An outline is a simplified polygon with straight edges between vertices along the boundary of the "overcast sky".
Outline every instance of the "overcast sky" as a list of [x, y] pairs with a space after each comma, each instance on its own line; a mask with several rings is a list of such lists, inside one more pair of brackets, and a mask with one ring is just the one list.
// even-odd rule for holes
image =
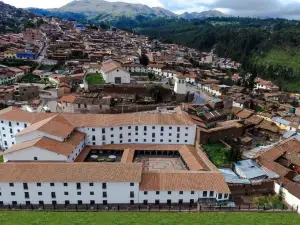
[[[212, 9], [216, 9], [228, 14], [236, 16], [269, 16], [276, 17], [293, 18], [300, 19], [300, 0], [151, 0], [147, 1], [143, 0], [106, 0], [108, 1], [115, 2], [119, 1], [133, 3], [137, 3], [146, 4], [152, 7], [156, 6], [163, 7], [176, 13], [191, 12], [200, 12], [206, 10]], [[19, 7], [55, 8], [60, 7], [73, 0], [1, 0], [7, 3]]]

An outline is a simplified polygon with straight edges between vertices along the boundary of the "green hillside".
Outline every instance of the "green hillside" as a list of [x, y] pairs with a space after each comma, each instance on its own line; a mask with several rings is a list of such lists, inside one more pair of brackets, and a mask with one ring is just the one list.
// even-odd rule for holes
[[231, 58], [243, 64], [243, 69], [247, 72], [251, 72], [256, 76], [260, 76], [266, 79], [270, 79], [282, 87], [283, 91], [300, 92], [300, 31], [300, 25], [299, 21], [280, 19], [231, 18], [208, 18], [201, 20], [163, 19], [158, 19], [139, 23], [135, 29], [138, 32], [159, 40], [170, 43], [176, 43], [195, 48], [201, 51], [209, 51], [214, 47], [215, 53], [221, 57], [226, 57]]

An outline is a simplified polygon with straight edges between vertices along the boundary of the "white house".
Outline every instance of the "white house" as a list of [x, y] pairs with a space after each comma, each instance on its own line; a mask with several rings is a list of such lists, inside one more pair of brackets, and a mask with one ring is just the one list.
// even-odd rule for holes
[[108, 60], [108, 61], [103, 62], [101, 66], [101, 72], [104, 79], [106, 83], [118, 84], [123, 83], [130, 83], [130, 73], [125, 69], [117, 62], [112, 60]]
[[147, 73], [147, 68], [144, 66], [140, 64], [128, 64], [124, 65], [127, 71], [131, 73]]

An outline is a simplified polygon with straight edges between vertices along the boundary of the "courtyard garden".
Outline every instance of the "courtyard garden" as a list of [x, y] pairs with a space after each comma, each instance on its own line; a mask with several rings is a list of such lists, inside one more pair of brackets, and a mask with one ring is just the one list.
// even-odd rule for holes
[[209, 157], [213, 164], [217, 166], [223, 166], [231, 164], [232, 161], [230, 159], [231, 152], [231, 148], [228, 147], [221, 143], [214, 143], [210, 144], [202, 145], [202, 147], [204, 151]]
[[103, 74], [92, 73], [94, 74], [88, 74], [86, 77], [86, 79], [87, 83], [92, 85], [93, 84], [105, 84], [105, 81], [102, 75]]

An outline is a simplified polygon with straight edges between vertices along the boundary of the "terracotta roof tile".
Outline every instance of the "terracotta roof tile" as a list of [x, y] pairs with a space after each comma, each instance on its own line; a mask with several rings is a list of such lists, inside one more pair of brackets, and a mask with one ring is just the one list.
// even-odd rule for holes
[[11, 148], [7, 150], [4, 154], [8, 154], [12, 152], [19, 151], [26, 149], [30, 147], [35, 147], [46, 150], [54, 152], [58, 154], [66, 156], [70, 156], [84, 138], [86, 134], [79, 132], [74, 132], [68, 140], [64, 142], [60, 142], [56, 140], [45, 137], [43, 137], [30, 141], [25, 142], [18, 144], [13, 145]]
[[196, 191], [213, 190], [219, 193], [230, 193], [230, 191], [224, 177], [223, 177], [221, 173], [217, 172], [199, 172], [190, 171], [186, 172], [176, 172], [170, 173], [164, 172], [156, 173], [152, 172], [142, 173], [142, 180], [140, 184], [140, 190], [149, 191], [185, 191], [192, 190]]
[[2, 163], [0, 166], [0, 182], [141, 182], [142, 167], [142, 164], [138, 163], [125, 164], [123, 163], [54, 163]]
[[178, 150], [183, 159], [188, 166], [190, 170], [198, 171], [199, 170], [208, 170], [208, 168], [206, 165], [199, 156], [195, 147], [185, 145]]

